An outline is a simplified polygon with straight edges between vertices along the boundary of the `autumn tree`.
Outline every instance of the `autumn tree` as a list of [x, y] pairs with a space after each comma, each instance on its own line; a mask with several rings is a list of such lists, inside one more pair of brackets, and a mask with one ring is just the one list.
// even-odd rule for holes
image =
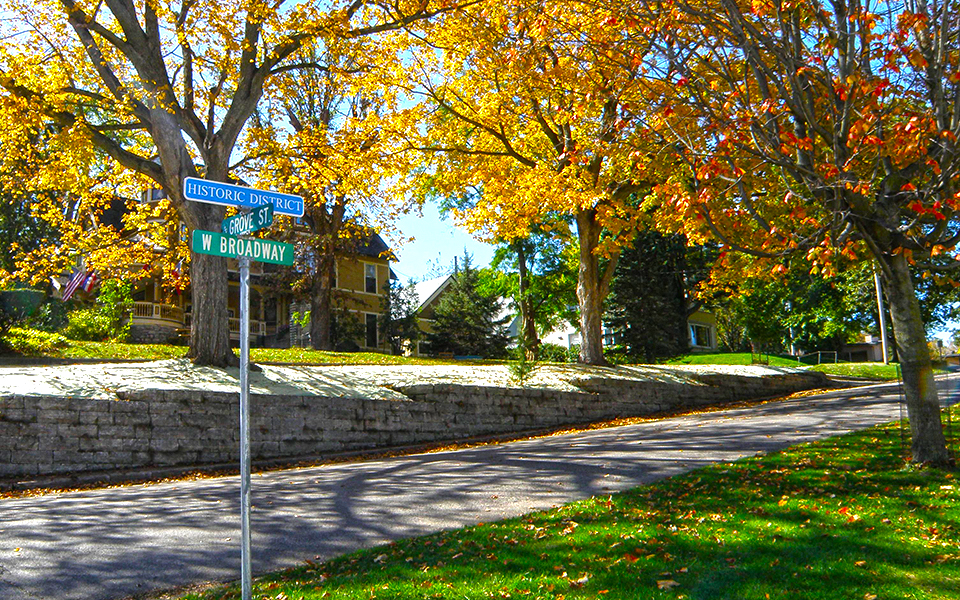
[[409, 67], [409, 90], [422, 101], [408, 113], [410, 121], [421, 125], [406, 129], [423, 134], [410, 140], [410, 148], [425, 155], [425, 166], [415, 174], [422, 187], [448, 197], [472, 196], [469, 208], [459, 213], [459, 221], [487, 240], [523, 240], [535, 225], [563, 216], [575, 222], [580, 257], [577, 290], [582, 340], [580, 361], [602, 365], [602, 308], [620, 249], [641, 216], [636, 210], [635, 195], [649, 188], [642, 183], [644, 155], [624, 148], [645, 148], [635, 115], [643, 100], [637, 94], [640, 71], [620, 49], [623, 29], [604, 12], [570, 2], [522, 1], [483, 5], [431, 22]]
[[[326, 65], [326, 69], [301, 69], [276, 76], [269, 88], [270, 93], [249, 132], [249, 146], [258, 157], [245, 166], [253, 180], [305, 198], [305, 214], [298, 224], [286, 219], [286, 237], [297, 245], [298, 262], [292, 288], [309, 298], [311, 341], [314, 349], [331, 350], [332, 296], [337, 258], [368, 246], [376, 233], [393, 234], [395, 219], [409, 208], [409, 201], [389, 184], [398, 171], [409, 167], [391, 152], [393, 141], [379, 123], [395, 109], [397, 101], [392, 87], [383, 83], [382, 72], [396, 67], [397, 55], [391, 48], [367, 39], [340, 41], [335, 48], [325, 47], [318, 41], [304, 47], [295, 57], [302, 64]], [[397, 242], [399, 235], [390, 235]]]
[[[0, 266], [0, 282], [17, 281], [46, 289], [51, 280], [81, 268], [97, 271], [101, 277], [132, 279], [143, 273], [142, 264], [152, 268], [156, 246], [168, 246], [168, 230], [157, 218], [164, 209], [163, 203], [148, 206], [135, 201], [143, 180], [122, 171], [104, 154], [96, 151], [76, 152], [76, 146], [86, 143], [82, 132], [48, 126], [39, 115], [32, 115], [21, 99], [0, 96], [0, 121], [5, 122], [0, 147], [0, 187], [3, 191], [0, 224], [0, 235], [6, 236], [5, 255]], [[176, 260], [172, 251], [168, 259]]]
[[911, 265], [932, 273], [954, 271], [960, 263], [952, 258], [960, 236], [957, 137], [960, 133], [960, 59], [957, 42], [960, 22], [955, 4], [912, 0], [895, 4], [855, 0], [790, 3], [777, 0], [698, 2], [683, 0], [668, 4], [631, 5], [622, 16], [644, 53], [644, 70], [657, 91], [659, 108], [650, 125], [674, 153], [676, 171], [667, 185], [660, 186], [663, 214], [694, 239], [720, 239], [727, 248], [773, 259], [791, 253], [802, 253], [812, 262], [814, 271], [832, 275], [835, 256], [875, 261], [881, 274], [897, 338], [912, 433], [912, 456], [916, 462], [943, 465], [948, 461], [940, 419], [940, 412]]
[[[0, 61], [0, 86], [53, 126], [74, 132], [77, 142], [74, 153], [97, 149], [127, 169], [139, 173], [164, 191], [177, 214], [190, 229], [218, 230], [225, 213], [224, 207], [185, 201], [182, 194], [184, 178], [198, 175], [214, 181], [231, 181], [238, 156], [238, 140], [261, 99], [265, 84], [278, 74], [302, 68], [325, 69], [325, 64], [298, 64], [293, 57], [305, 42], [318, 38], [348, 40], [393, 29], [453, 7], [437, 2], [356, 2], [304, 3], [288, 9], [272, 2], [205, 0], [167, 4], [126, 0], [91, 2], [80, 0], [6, 0], [2, 3], [6, 41]], [[225, 365], [238, 361], [228, 343], [226, 258], [197, 254], [192, 256], [191, 277], [193, 308], [190, 355], [198, 364]]]

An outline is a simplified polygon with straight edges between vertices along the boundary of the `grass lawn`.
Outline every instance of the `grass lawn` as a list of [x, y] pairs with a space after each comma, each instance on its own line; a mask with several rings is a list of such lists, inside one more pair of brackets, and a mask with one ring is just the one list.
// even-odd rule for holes
[[[254, 598], [285, 600], [394, 598], [482, 599], [493, 598], [608, 599], [854, 599], [960, 599], [960, 497], [954, 473], [903, 467], [898, 426], [894, 424], [731, 464], [710, 467], [621, 494], [599, 497], [515, 519], [412, 539], [263, 577], [254, 583]], [[186, 597], [213, 600], [240, 598], [237, 584]]]
[[[885, 365], [881, 363], [824, 363], [824, 364], [809, 366], [809, 369], [835, 375], [860, 377], [872, 379], [885, 380], [898, 379], [897, 366], [893, 364]], [[713, 364], [736, 365], [751, 365], [751, 353], [715, 353], [713, 354], [689, 354], [667, 362], [667, 364], [675, 364], [708, 365]], [[797, 361], [769, 355], [769, 366], [804, 367], [807, 365], [798, 365]], [[765, 360], [768, 355], [763, 355]]]
[[882, 380], [894, 380], [898, 378], [898, 365], [894, 364], [870, 363], [829, 363], [809, 367], [810, 370], [821, 371], [828, 374], [842, 376], [851, 376]]
[[[681, 365], [685, 364], [696, 365], [748, 365], [752, 364], [751, 353], [713, 353], [711, 354], [689, 354], [667, 361], [666, 364], [676, 364]], [[769, 357], [769, 366], [798, 367], [797, 361], [764, 354], [762, 358], [766, 361]], [[752, 355], [755, 357], [760, 355]]]
[[[12, 328], [5, 339], [10, 346], [17, 349], [23, 356], [43, 356], [63, 358], [116, 359], [127, 360], [159, 360], [183, 357], [188, 349], [184, 346], [153, 344], [133, 344], [114, 342], [88, 342], [69, 340], [60, 335], [22, 328]], [[275, 349], [269, 348], [251, 348], [251, 361], [264, 363], [329, 364], [414, 365], [439, 364], [502, 364], [503, 361], [452, 361], [445, 359], [415, 358], [373, 353], [326, 352], [302, 348]], [[831, 374], [863, 377], [877, 379], [897, 379], [896, 365], [882, 365], [878, 363], [831, 363], [810, 367]], [[690, 354], [670, 361], [666, 364], [719, 365], [751, 365], [751, 355], [747, 353], [716, 353], [712, 354]], [[798, 367], [797, 362], [770, 355], [768, 363], [772, 366]]]

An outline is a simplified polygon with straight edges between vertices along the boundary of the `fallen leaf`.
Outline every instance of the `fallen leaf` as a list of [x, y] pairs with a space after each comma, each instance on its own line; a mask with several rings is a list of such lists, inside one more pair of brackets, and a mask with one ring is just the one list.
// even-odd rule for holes
[[586, 574], [581, 577], [575, 580], [569, 580], [570, 587], [578, 588], [583, 586], [588, 582], [590, 578], [590, 574]]
[[865, 560], [859, 560], [854, 563], [855, 566], [858, 567], [862, 568], [866, 568], [867, 564]]
[[374, 559], [375, 564], [376, 563], [381, 563], [385, 561], [388, 557], [386, 554], [382, 554], [378, 556]]
[[864, 600], [875, 600], [877, 599], [877, 595], [872, 593], [866, 593], [864, 596]]
[[677, 581], [668, 579], [666, 580], [657, 580], [657, 585], [658, 589], [663, 590], [668, 590], [672, 588], [681, 585]]

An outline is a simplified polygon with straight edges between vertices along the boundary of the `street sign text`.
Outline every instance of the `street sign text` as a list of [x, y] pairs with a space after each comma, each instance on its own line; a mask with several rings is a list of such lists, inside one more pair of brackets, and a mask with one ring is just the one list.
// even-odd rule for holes
[[276, 213], [291, 216], [304, 216], [304, 202], [301, 196], [286, 194], [265, 190], [261, 190], [230, 184], [189, 177], [184, 180], [184, 198], [193, 201], [223, 205], [255, 208], [265, 204], [272, 204]]
[[235, 236], [248, 234], [266, 227], [272, 224], [273, 220], [274, 209], [272, 204], [265, 204], [247, 213], [242, 213], [226, 219], [222, 223], [222, 233]]
[[192, 250], [197, 253], [234, 258], [247, 257], [255, 261], [286, 265], [292, 265], [294, 260], [294, 246], [290, 244], [268, 240], [249, 238], [240, 238], [215, 232], [199, 230], [194, 230], [192, 234]]

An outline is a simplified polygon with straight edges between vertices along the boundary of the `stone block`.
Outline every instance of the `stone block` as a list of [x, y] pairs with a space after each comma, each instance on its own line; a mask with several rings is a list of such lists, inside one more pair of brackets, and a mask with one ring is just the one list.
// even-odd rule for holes
[[53, 463], [53, 449], [45, 449], [43, 450], [31, 450], [14, 452], [14, 459], [22, 463], [32, 463], [40, 466], [41, 467], [47, 467]]
[[0, 462], [0, 476], [14, 476], [35, 475], [38, 471], [37, 465], [33, 464], [28, 464], [19, 462], [15, 463], [11, 462]]
[[97, 428], [97, 434], [100, 439], [112, 438], [131, 438], [135, 436], [135, 430], [133, 426], [109, 425], [98, 425]]
[[179, 448], [179, 440], [175, 438], [156, 437], [150, 440], [149, 445], [150, 450], [160, 453], [167, 453], [177, 451]]
[[130, 426], [139, 425], [150, 425], [150, 415], [146, 412], [121, 412], [113, 415], [113, 423], [116, 425], [126, 425]]
[[77, 423], [80, 425], [109, 425], [113, 424], [113, 415], [105, 408], [79, 412]]

